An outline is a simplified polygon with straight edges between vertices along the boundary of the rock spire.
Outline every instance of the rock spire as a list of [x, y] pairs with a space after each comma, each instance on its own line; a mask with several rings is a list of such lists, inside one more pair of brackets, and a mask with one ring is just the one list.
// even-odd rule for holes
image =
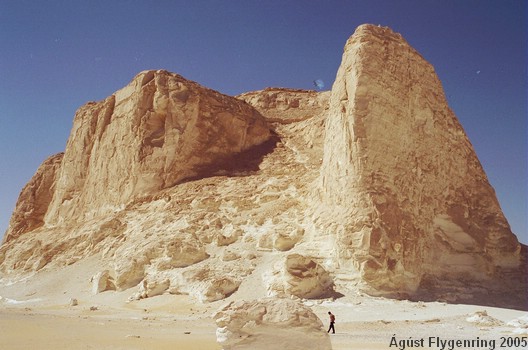
[[364, 282], [379, 292], [413, 294], [430, 279], [456, 280], [462, 277], [482, 279], [497, 275], [504, 268], [518, 268], [520, 246], [501, 210], [494, 191], [489, 182], [471, 144], [458, 120], [446, 102], [441, 83], [432, 66], [399, 35], [387, 28], [362, 24], [347, 42], [332, 91], [326, 125], [323, 162], [320, 173], [319, 192], [321, 202], [317, 210], [330, 220], [326, 227], [335, 235], [339, 267], [359, 271]]

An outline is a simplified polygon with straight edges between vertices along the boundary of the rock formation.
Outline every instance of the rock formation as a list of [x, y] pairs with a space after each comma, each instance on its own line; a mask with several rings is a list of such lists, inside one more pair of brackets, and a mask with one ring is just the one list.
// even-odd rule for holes
[[146, 71], [137, 75], [130, 84], [101, 102], [86, 104], [77, 111], [51, 201], [44, 221], [51, 225], [67, 221], [78, 221], [95, 217], [110, 211], [116, 211], [133, 200], [151, 195], [164, 188], [171, 187], [186, 179], [205, 175], [216, 167], [228, 166], [229, 157], [263, 143], [270, 138], [270, 131], [264, 119], [250, 107], [238, 100], [205, 88], [178, 75], [162, 71]]
[[111, 290], [115, 289], [114, 283], [113, 282], [110, 276], [110, 274], [109, 270], [106, 270], [99, 272], [96, 274], [91, 278], [92, 286], [92, 294], [98, 294], [107, 290]]
[[294, 296], [300, 298], [322, 298], [331, 296], [333, 281], [328, 272], [321, 266], [313, 260], [298, 254], [290, 254], [284, 259], [275, 264], [274, 268], [263, 276], [267, 284], [268, 294], [271, 296]]
[[[489, 295], [488, 303], [512, 306], [526, 305], [524, 264], [526, 254], [511, 231], [466, 134], [447, 104], [435, 71], [402, 37], [388, 29], [365, 24], [348, 40], [331, 93], [278, 88], [245, 93], [233, 99], [166, 71], [143, 71], [128, 85], [103, 101], [89, 103], [79, 109], [64, 153], [46, 160], [21, 194], [0, 252], [0, 273], [15, 275], [76, 264], [93, 255], [101, 262], [92, 288], [95, 293], [133, 288], [131, 300], [168, 293], [187, 294], [205, 303], [227, 298], [250, 299], [272, 295], [289, 298], [321, 298], [364, 291], [388, 296], [470, 301], [478, 295]], [[507, 289], [519, 298], [496, 298]]]
[[278, 122], [282, 124], [288, 124], [310, 119], [315, 115], [322, 115], [328, 104], [328, 92], [319, 93], [312, 90], [306, 90], [279, 88], [268, 88], [264, 90], [244, 93], [236, 97], [245, 101], [258, 110], [270, 122]]
[[36, 229], [44, 224], [44, 217], [47, 211], [55, 190], [56, 179], [64, 154], [60, 153], [46, 159], [37, 170], [35, 174], [22, 190], [11, 218], [8, 229], [2, 241], [7, 242], [16, 238], [22, 234]]
[[217, 333], [217, 340], [222, 346], [224, 350], [253, 349], [263, 350], [272, 348], [277, 349], [301, 350], [308, 349], [333, 349], [328, 335], [324, 329], [321, 320], [307, 307], [298, 302], [288, 299], [267, 298], [253, 301], [244, 301], [232, 302], [215, 314], [214, 318], [218, 326]]
[[342, 60], [333, 86], [326, 126], [323, 162], [320, 179], [321, 212], [329, 211], [327, 226], [336, 237], [338, 252], [336, 258], [341, 269], [358, 270], [364, 282], [377, 291], [413, 294], [426, 282], [465, 279], [482, 280], [499, 277], [501, 269], [516, 269], [520, 262], [520, 245], [505, 219], [493, 190], [462, 127], [447, 104], [441, 84], [432, 67], [399, 35], [386, 28], [363, 24], [346, 43]]

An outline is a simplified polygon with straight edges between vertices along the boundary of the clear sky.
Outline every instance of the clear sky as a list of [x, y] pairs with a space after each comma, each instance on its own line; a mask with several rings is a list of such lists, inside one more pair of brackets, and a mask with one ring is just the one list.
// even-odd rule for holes
[[443, 83], [450, 106], [459, 118], [476, 150], [513, 230], [524, 244], [528, 242], [527, 215], [527, 22], [527, 0], [368, 0], [358, 1], [306, 0], [140, 1], [126, 0], [46, 1], [0, 0], [0, 238], [4, 232], [20, 191], [44, 159], [64, 150], [76, 109], [85, 103], [102, 99], [125, 85], [139, 72], [146, 69], [166, 69], [226, 94], [232, 95], [268, 87], [313, 88], [312, 80], [321, 79], [329, 89], [334, 81], [346, 40], [361, 23], [372, 23], [390, 27], [398, 32], [432, 64]]

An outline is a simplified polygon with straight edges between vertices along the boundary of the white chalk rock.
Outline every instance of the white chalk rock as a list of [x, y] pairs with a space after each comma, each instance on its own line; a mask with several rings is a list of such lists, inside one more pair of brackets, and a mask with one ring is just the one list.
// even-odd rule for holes
[[138, 247], [137, 244], [124, 245], [117, 249], [114, 259], [114, 268], [116, 275], [116, 286], [119, 290], [123, 290], [135, 286], [145, 278], [147, 266], [153, 265], [154, 270], [161, 271], [177, 268], [190, 266], [207, 258], [208, 256], [202, 244], [193, 236], [189, 234], [182, 234], [177, 237], [170, 237], [169, 239], [151, 240]]
[[145, 297], [151, 297], [163, 294], [168, 289], [170, 285], [170, 281], [166, 278], [159, 280], [149, 278], [143, 280], [140, 284], [139, 290], [141, 294]]
[[110, 274], [108, 270], [104, 270], [104, 271], [99, 272], [96, 274], [91, 278], [92, 286], [92, 294], [98, 294], [104, 291], [112, 289], [116, 289], [111, 279]]
[[378, 292], [414, 294], [426, 282], [441, 288], [450, 283], [469, 278], [482, 281], [486, 288], [494, 283], [484, 282], [491, 277], [497, 279], [503, 276], [502, 269], [517, 271], [520, 264], [520, 245], [501, 210], [499, 203], [473, 148], [460, 123], [447, 103], [441, 83], [432, 66], [398, 34], [388, 28], [362, 24], [346, 43], [342, 60], [333, 85], [325, 127], [324, 153], [319, 184], [320, 203], [313, 203], [315, 210], [321, 211], [322, 230], [333, 232], [336, 238], [335, 250], [339, 259], [340, 275], [347, 269], [353, 274], [358, 269], [363, 281]]
[[273, 296], [295, 296], [301, 298], [315, 298], [320, 297], [332, 291], [333, 282], [328, 272], [320, 265], [311, 259], [298, 254], [290, 254], [282, 261], [276, 264], [272, 272], [263, 276], [264, 281], [267, 285], [268, 295]]
[[314, 349], [323, 350], [332, 349], [330, 339], [323, 327], [321, 320], [307, 307], [296, 301], [288, 299], [265, 298], [260, 300], [231, 302], [220, 310], [213, 316], [218, 326], [216, 334], [217, 340], [225, 350], [249, 349], [256, 350], [280, 349], [297, 350]]
[[223, 299], [237, 291], [243, 279], [249, 272], [242, 264], [235, 260], [226, 265], [218, 263], [211, 265], [205, 265], [188, 268], [183, 271], [174, 272], [170, 280], [170, 286], [167, 291], [172, 294], [187, 294], [202, 303], [212, 302]]

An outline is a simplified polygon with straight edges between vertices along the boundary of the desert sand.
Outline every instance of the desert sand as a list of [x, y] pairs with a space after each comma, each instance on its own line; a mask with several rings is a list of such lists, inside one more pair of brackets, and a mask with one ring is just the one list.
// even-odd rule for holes
[[[201, 303], [186, 295], [175, 295], [167, 294], [135, 301], [127, 300], [137, 290], [109, 291], [94, 295], [91, 292], [92, 283], [83, 277], [98, 269], [100, 261], [95, 257], [67, 267], [60, 272], [44, 269], [28, 278], [16, 280], [1, 279], [0, 284], [0, 349], [222, 349], [216, 341], [216, 325], [211, 315], [235, 297], [211, 303]], [[333, 349], [400, 349], [399, 341], [411, 339], [415, 341], [413, 349], [523, 349], [522, 342], [528, 340], [528, 313], [523, 311], [475, 305], [451, 304], [440, 302], [415, 302], [358, 295], [332, 299], [299, 300], [306, 305], [328, 326], [327, 312], [332, 311], [336, 316], [336, 334], [330, 336]], [[429, 344], [429, 337], [439, 337], [441, 341], [479, 341], [478, 346], [468, 347], [445, 344]], [[79, 305], [71, 306], [71, 298], [77, 299]], [[509, 342], [521, 346], [505, 346]], [[489, 342], [484, 347], [482, 340]]]

